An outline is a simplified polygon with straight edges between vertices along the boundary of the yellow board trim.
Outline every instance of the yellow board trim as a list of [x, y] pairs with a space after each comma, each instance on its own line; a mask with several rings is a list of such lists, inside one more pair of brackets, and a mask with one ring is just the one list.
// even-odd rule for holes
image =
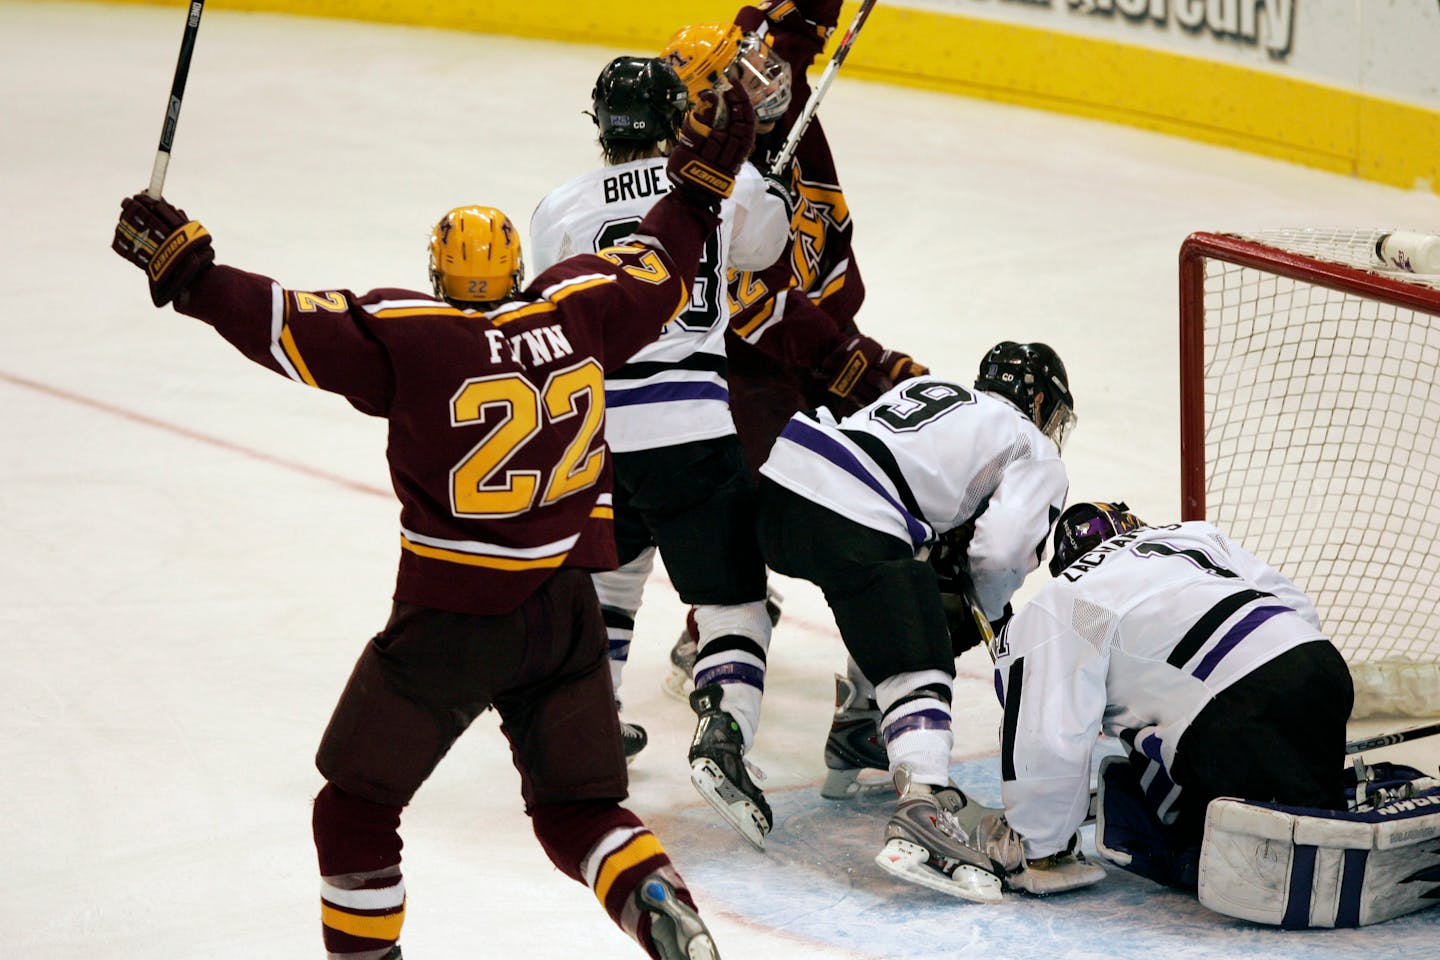
[[380, 916], [361, 916], [340, 910], [322, 902], [321, 909], [322, 922], [324, 926], [353, 936], [377, 940], [394, 941], [399, 939], [404, 920], [404, 905], [397, 912]]
[[[847, 76], [928, 89], [1110, 121], [1215, 144], [1395, 186], [1440, 192], [1440, 109], [1407, 104], [1263, 71], [1127, 44], [938, 12], [877, 5], [843, 69]], [[729, 20], [740, 4], [732, 0], [674, 0], [665, 4], [576, 4], [568, 0], [530, 0], [526, 4], [482, 0], [227, 0], [227, 8], [444, 28], [599, 45], [627, 53], [658, 52], [675, 29], [686, 23]], [[842, 28], [850, 23], [858, 4], [849, 0], [838, 18]], [[110, 0], [181, 7], [177, 0]]]
[[608, 856], [596, 880], [594, 891], [601, 904], [605, 904], [611, 888], [621, 873], [653, 857], [665, 855], [665, 851], [659, 840], [652, 834], [647, 832], [638, 835], [623, 847]]
[[419, 544], [409, 540], [401, 535], [401, 547], [420, 556], [458, 564], [510, 571], [520, 571], [560, 567], [568, 555], [567, 551], [551, 557], [528, 559], [483, 556]]

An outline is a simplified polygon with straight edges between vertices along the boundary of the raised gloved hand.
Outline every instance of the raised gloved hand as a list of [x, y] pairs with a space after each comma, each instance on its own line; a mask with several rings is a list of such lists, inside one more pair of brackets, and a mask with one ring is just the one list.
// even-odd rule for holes
[[778, 22], [787, 16], [796, 14], [809, 23], [828, 30], [836, 25], [842, 5], [841, 0], [762, 0], [756, 5], [766, 16]]
[[1102, 867], [1087, 860], [1079, 848], [1079, 834], [1073, 835], [1066, 849], [1046, 857], [1026, 859], [1021, 837], [1005, 820], [1003, 816], [991, 814], [981, 819], [972, 836], [972, 843], [992, 860], [1007, 889], [1020, 889], [1038, 895], [1062, 892], [1091, 885], [1103, 878], [1106, 872]]
[[123, 200], [111, 248], [126, 260], [146, 270], [153, 302], [157, 307], [165, 305], [193, 282], [200, 272], [215, 260], [210, 234], [199, 222], [188, 219], [185, 213], [163, 199], [155, 199], [143, 193]]
[[866, 406], [898, 383], [910, 378], [928, 373], [928, 368], [916, 362], [908, 354], [882, 347], [878, 342], [862, 334], [856, 334], [843, 341], [823, 362], [816, 374], [827, 383], [825, 389], [831, 400], [849, 401], [845, 409], [854, 410]]
[[691, 200], [703, 206], [714, 208], [733, 191], [735, 176], [753, 149], [755, 130], [754, 110], [747, 95], [738, 84], [724, 91], [723, 100], [710, 90], [699, 94], [697, 105], [686, 115], [667, 164], [667, 177]]

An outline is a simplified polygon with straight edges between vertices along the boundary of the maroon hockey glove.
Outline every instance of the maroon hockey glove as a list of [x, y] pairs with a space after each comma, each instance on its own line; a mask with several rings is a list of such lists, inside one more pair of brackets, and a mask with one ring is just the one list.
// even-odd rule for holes
[[127, 260], [145, 270], [149, 280], [152, 299], [157, 307], [166, 305], [193, 282], [200, 272], [214, 261], [211, 237], [202, 225], [163, 199], [154, 199], [143, 193], [122, 201], [120, 214], [111, 248]]
[[699, 94], [697, 106], [687, 114], [667, 164], [667, 176], [688, 198], [700, 205], [714, 210], [733, 191], [735, 176], [753, 148], [755, 129], [754, 110], [747, 95], [739, 85], [733, 85], [723, 94], [723, 102], [711, 91]]
[[797, 14], [807, 22], [819, 28], [825, 36], [836, 25], [842, 5], [841, 0], [763, 0], [757, 6], [771, 20], [778, 23], [788, 16]]
[[857, 333], [846, 340], [826, 358], [817, 374], [825, 381], [828, 399], [843, 402], [845, 407], [852, 410], [868, 405], [897, 383], [929, 372], [928, 368], [916, 362], [906, 354], [885, 348], [872, 339]]

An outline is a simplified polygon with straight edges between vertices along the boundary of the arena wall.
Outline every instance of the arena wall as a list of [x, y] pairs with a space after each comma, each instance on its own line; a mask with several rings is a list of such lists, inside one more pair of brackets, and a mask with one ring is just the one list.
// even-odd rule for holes
[[[847, 75], [1106, 120], [1208, 142], [1395, 186], [1440, 192], [1440, 25], [1440, 6], [1433, 2], [1353, 3], [1330, 0], [887, 0], [877, 6], [845, 67]], [[654, 4], [541, 0], [210, 0], [215, 8], [343, 18], [585, 43], [614, 48], [617, 53], [658, 50], [678, 24], [730, 18], [738, 5], [732, 0], [670, 0]], [[176, 6], [177, 0], [109, 0]], [[857, 5], [848, 1], [840, 19], [847, 24]]]

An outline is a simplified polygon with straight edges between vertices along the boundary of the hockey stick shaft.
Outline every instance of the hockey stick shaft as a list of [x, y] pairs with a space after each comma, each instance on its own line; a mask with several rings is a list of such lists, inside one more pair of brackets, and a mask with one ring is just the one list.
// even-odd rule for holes
[[193, 51], [203, 9], [204, 0], [191, 0], [172, 84], [158, 149], [147, 193], [153, 199], [160, 199], [169, 163], [172, 145]]
[[779, 153], [771, 166], [770, 173], [772, 177], [779, 177], [790, 162], [802, 137], [816, 113], [822, 100], [870, 13], [878, 0], [862, 0], [860, 7], [813, 90], [802, 111], [796, 120]]
[[1345, 753], [1348, 755], [1436, 735], [1440, 733], [1440, 722], [1428, 725], [1363, 739], [1346, 742]]

